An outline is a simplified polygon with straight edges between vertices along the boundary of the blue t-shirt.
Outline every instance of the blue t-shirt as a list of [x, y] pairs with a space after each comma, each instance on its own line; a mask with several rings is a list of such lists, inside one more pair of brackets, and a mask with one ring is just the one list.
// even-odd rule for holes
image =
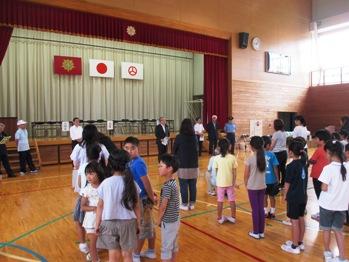
[[147, 175], [147, 167], [144, 160], [139, 156], [130, 161], [130, 166], [133, 177], [135, 181], [141, 190], [140, 194], [140, 198], [143, 199], [147, 197], [147, 193], [145, 189], [144, 185], [141, 179], [141, 177], [142, 177]]
[[233, 123], [227, 122], [229, 123], [226, 123], [224, 127], [224, 131], [227, 133], [235, 133], [236, 131], [236, 125]]
[[270, 151], [265, 151], [266, 165], [266, 173], [265, 171], [266, 177], [266, 184], [274, 184], [277, 182], [277, 178], [275, 173], [274, 172], [274, 167], [279, 165], [279, 163], [274, 153]]

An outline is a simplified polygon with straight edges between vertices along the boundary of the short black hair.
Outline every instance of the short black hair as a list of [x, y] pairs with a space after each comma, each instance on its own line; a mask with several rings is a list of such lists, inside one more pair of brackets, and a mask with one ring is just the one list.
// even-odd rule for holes
[[177, 171], [179, 167], [179, 163], [178, 159], [174, 156], [166, 153], [167, 154], [162, 154], [159, 159], [159, 163], [160, 161], [162, 162], [168, 167], [172, 167], [173, 173], [177, 172]]
[[275, 119], [273, 125], [274, 123], [274, 129], [277, 131], [281, 130], [282, 132], [284, 129], [284, 124], [283, 120], [279, 119]]
[[340, 134], [337, 132], [333, 132], [335, 133], [332, 133], [331, 139], [338, 140], [339, 142], [340, 138]]
[[79, 117], [74, 117], [72, 121], [74, 122], [76, 119], [79, 119]]
[[300, 121], [303, 126], [306, 126], [306, 122], [304, 117], [302, 115], [298, 115], [295, 117], [295, 121], [296, 120]]
[[339, 134], [345, 138], [346, 140], [348, 137], [348, 132], [345, 130], [343, 129], [339, 131]]
[[140, 142], [138, 138], [131, 136], [127, 137], [124, 141], [124, 144], [129, 143], [137, 147], [138, 147]]
[[317, 130], [314, 135], [314, 137], [316, 137], [321, 141], [327, 142], [328, 141], [331, 139], [331, 134], [325, 129], [319, 129], [321, 130]]
[[228, 119], [229, 120], [233, 120], [235, 118], [233, 116], [229, 116]]
[[262, 137], [264, 144], [264, 149], [267, 145], [271, 145], [271, 141], [272, 143], [270, 136], [262, 136]]

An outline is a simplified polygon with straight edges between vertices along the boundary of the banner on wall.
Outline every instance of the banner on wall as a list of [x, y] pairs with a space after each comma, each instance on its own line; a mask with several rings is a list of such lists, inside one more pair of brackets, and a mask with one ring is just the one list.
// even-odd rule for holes
[[124, 79], [128, 79], [143, 80], [143, 64], [134, 63], [126, 62], [121, 62], [121, 77]]
[[54, 72], [55, 74], [66, 75], [81, 75], [82, 73], [82, 67], [81, 58], [79, 57], [58, 56], [54, 56]]
[[250, 137], [255, 136], [262, 136], [263, 134], [263, 129], [262, 120], [250, 120]]
[[114, 62], [109, 60], [102, 60], [90, 59], [89, 62], [89, 68], [90, 76], [95, 77], [99, 77], [114, 78]]

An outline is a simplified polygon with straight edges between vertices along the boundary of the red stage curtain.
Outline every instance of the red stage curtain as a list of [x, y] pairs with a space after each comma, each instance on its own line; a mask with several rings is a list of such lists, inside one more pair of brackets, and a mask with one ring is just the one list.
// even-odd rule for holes
[[0, 66], [2, 63], [2, 61], [4, 57], [10, 40], [12, 33], [13, 29], [12, 27], [4, 26], [0, 26], [0, 62]]
[[[142, 23], [106, 16], [88, 13], [66, 9], [42, 5], [28, 2], [12, 0], [0, 0], [0, 24], [52, 31], [89, 36], [125, 41], [135, 42], [157, 46], [171, 47], [179, 49], [196, 51], [206, 53], [221, 55], [227, 55], [228, 51], [228, 47], [227, 40], [217, 38], [169, 28]], [[127, 32], [127, 28], [132, 25], [135, 30], [135, 34], [131, 37]]]
[[228, 73], [227, 58], [220, 57], [208, 55], [204, 55], [204, 60], [204, 117], [203, 121], [205, 124], [211, 120], [211, 116], [214, 114], [218, 116], [219, 127], [222, 128], [228, 117]]

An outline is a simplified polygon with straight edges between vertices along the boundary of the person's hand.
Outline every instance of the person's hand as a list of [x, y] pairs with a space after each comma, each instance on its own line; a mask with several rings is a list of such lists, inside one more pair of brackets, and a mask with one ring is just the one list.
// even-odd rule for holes
[[153, 193], [154, 205], [157, 205], [158, 203], [158, 197], [156, 193], [155, 192]]
[[236, 184], [233, 186], [237, 189], [241, 188], [240, 187], [240, 185]]

